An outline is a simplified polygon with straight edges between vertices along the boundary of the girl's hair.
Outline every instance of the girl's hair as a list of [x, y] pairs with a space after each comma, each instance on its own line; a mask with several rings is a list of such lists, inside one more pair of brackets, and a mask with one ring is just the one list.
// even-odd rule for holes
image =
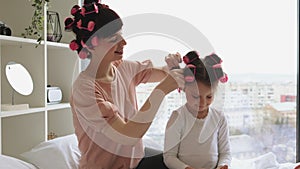
[[222, 61], [220, 57], [214, 53], [205, 57], [204, 59], [199, 59], [199, 54], [195, 51], [189, 51], [183, 58], [184, 63], [185, 62], [186, 66], [184, 69], [184, 74], [185, 82], [187, 83], [191, 83], [195, 81], [204, 83], [205, 85], [209, 86], [213, 86], [217, 85], [219, 81], [223, 83], [227, 82], [228, 78], [226, 73], [224, 73], [222, 68], [221, 65]]
[[70, 48], [77, 51], [81, 59], [88, 57], [90, 57], [87, 48], [92, 48], [98, 44], [98, 38], [105, 38], [110, 36], [114, 34], [121, 29], [123, 25], [122, 21], [117, 13], [111, 9], [106, 5], [100, 3], [100, 0], [84, 0], [83, 6], [76, 5], [75, 4], [71, 10], [71, 15], [73, 15], [73, 18], [67, 17], [64, 22], [65, 26], [65, 31], [71, 31], [76, 34], [76, 38], [70, 42]]

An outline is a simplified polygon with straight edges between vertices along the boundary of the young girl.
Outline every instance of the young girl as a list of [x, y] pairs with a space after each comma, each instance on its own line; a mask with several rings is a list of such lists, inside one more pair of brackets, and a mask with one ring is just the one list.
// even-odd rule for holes
[[223, 71], [221, 65], [222, 60], [215, 54], [208, 55], [202, 61], [196, 51], [192, 51], [182, 58], [187, 65], [184, 71], [185, 83], [186, 104], [173, 112], [167, 124], [165, 135], [164, 156], [164, 161], [167, 167], [171, 169], [227, 169], [231, 161], [230, 147], [229, 142], [229, 133], [226, 119], [223, 113], [218, 111], [210, 106], [214, 99], [214, 92], [215, 94], [219, 81], [223, 83], [227, 81], [227, 76]]
[[[149, 127], [165, 95], [184, 84], [183, 75], [182, 70], [164, 70], [153, 67], [151, 61], [139, 62], [135, 62], [122, 60], [123, 54], [123, 49], [126, 43], [122, 36], [121, 29], [123, 24], [119, 16], [111, 9], [107, 5], [101, 4], [99, 0], [85, 0], [82, 7], [75, 5], [71, 10], [72, 17], [66, 18], [65, 23], [65, 29], [74, 32], [76, 37], [70, 44], [70, 48], [78, 52], [80, 59], [90, 58], [90, 62], [86, 69], [80, 73], [73, 85], [70, 101], [73, 116], [73, 120], [75, 131], [79, 144], [79, 148], [81, 152], [80, 169], [124, 169], [135, 168], [144, 155], [144, 148], [141, 139]], [[155, 88], [139, 111], [137, 107], [135, 87], [141, 83], [152, 82], [160, 82]], [[173, 65], [180, 62], [180, 54], [171, 54], [165, 59]]]

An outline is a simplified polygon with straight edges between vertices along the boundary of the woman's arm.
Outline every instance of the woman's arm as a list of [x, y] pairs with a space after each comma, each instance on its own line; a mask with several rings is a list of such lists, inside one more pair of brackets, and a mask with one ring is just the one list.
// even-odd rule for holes
[[184, 82], [183, 77], [182, 70], [178, 69], [176, 70], [172, 70], [168, 76], [166, 76], [164, 80], [158, 84], [147, 99], [144, 104], [136, 115], [132, 118], [125, 122], [121, 117], [117, 116], [111, 124], [106, 126], [103, 131], [105, 135], [118, 142], [125, 144], [122, 140], [118, 139], [120, 136], [125, 136], [133, 139], [126, 144], [134, 145], [146, 132], [150, 126], [157, 112], [162, 101], [166, 95], [172, 91], [180, 86], [183, 86]]
[[152, 74], [148, 80], [148, 82], [159, 82], [165, 78], [168, 75], [169, 71], [170, 70], [176, 68], [180, 68], [178, 64], [182, 62], [181, 56], [178, 52], [175, 54], [169, 54], [169, 55], [165, 57], [165, 61], [167, 64], [166, 66], [153, 68]]
[[168, 74], [169, 70], [168, 66], [163, 66], [165, 67], [157, 67], [152, 69], [152, 72], [150, 77], [147, 82], [159, 82], [163, 80]]

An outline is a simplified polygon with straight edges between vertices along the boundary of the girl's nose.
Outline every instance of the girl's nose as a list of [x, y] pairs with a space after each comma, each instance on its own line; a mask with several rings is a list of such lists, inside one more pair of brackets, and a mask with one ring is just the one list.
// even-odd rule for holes
[[200, 98], [199, 101], [200, 106], [202, 106], [206, 104], [206, 103], [205, 99]]

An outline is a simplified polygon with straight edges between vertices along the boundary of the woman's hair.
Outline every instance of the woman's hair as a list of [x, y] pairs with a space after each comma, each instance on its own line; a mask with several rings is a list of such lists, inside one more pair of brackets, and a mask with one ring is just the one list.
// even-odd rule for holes
[[98, 44], [98, 38], [105, 38], [110, 36], [114, 34], [121, 29], [123, 25], [122, 21], [117, 13], [111, 9], [106, 5], [100, 3], [100, 0], [84, 0], [83, 6], [81, 7], [75, 4], [71, 10], [71, 15], [73, 15], [73, 18], [67, 17], [64, 22], [65, 26], [65, 31], [71, 31], [76, 34], [76, 38], [70, 42], [70, 49], [75, 50], [79, 53], [80, 58], [85, 59], [83, 58], [90, 57], [88, 53], [87, 48], [92, 48]]
[[204, 59], [199, 59], [199, 54], [195, 51], [189, 51], [183, 58], [184, 63], [185, 62], [186, 66], [184, 69], [184, 74], [185, 82], [187, 83], [191, 83], [195, 81], [204, 83], [205, 85], [209, 86], [213, 86], [217, 85], [219, 81], [223, 83], [227, 82], [228, 78], [226, 73], [224, 73], [222, 68], [221, 65], [222, 61], [220, 57], [214, 53], [205, 57]]

